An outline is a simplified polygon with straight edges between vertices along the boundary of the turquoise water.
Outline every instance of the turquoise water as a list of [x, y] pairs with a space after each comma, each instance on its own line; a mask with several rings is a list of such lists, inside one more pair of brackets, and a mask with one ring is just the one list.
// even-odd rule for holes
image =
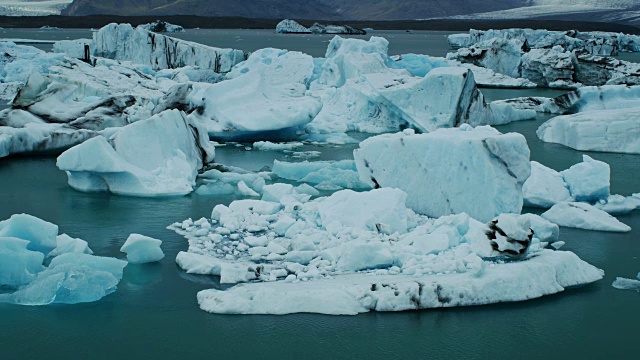
[[[640, 331], [640, 294], [611, 288], [615, 276], [633, 277], [640, 269], [640, 213], [618, 217], [634, 229], [630, 233], [616, 234], [561, 228], [561, 239], [568, 244], [562, 249], [574, 251], [583, 259], [605, 270], [605, 278], [597, 283], [528, 302], [398, 313], [371, 313], [350, 317], [298, 314], [283, 316], [236, 316], [208, 314], [197, 308], [196, 293], [200, 290], [220, 286], [216, 278], [185, 275], [174, 263], [177, 252], [188, 249], [186, 240], [165, 228], [169, 224], [191, 217], [195, 219], [209, 215], [214, 205], [233, 201], [231, 197], [202, 197], [194, 195], [170, 199], [142, 199], [76, 192], [67, 186], [65, 174], [55, 168], [55, 157], [19, 157], [0, 160], [0, 219], [5, 219], [15, 213], [29, 213], [59, 225], [61, 232], [87, 240], [97, 255], [123, 257], [119, 249], [129, 234], [134, 232], [161, 239], [166, 256], [160, 263], [145, 265], [128, 265], [117, 291], [98, 302], [66, 306], [24, 307], [0, 304], [0, 359], [157, 359], [240, 358], [244, 359], [323, 358], [383, 359], [396, 358], [422, 359], [483, 358], [509, 359], [570, 358], [635, 358], [637, 351], [636, 340]], [[534, 159], [559, 171], [581, 160], [582, 153], [559, 145], [541, 143], [535, 136], [535, 130], [546, 118], [542, 116], [535, 121], [520, 122], [499, 127], [501, 131], [516, 131], [526, 135]], [[615, 154], [588, 153], [597, 159], [610, 162], [612, 170], [612, 192], [626, 195], [640, 191], [640, 156]], [[289, 160], [283, 153], [249, 151], [230, 145], [217, 149], [216, 161], [256, 171], [271, 164], [274, 159]], [[320, 150], [322, 160], [351, 158], [354, 145], [339, 147], [308, 147], [302, 150]], [[545, 90], [483, 90], [488, 99], [533, 95], [553, 95]], [[413, 52], [437, 53], [447, 49], [441, 40], [436, 47], [413, 45]], [[294, 38], [292, 47], [303, 47], [303, 38]]]

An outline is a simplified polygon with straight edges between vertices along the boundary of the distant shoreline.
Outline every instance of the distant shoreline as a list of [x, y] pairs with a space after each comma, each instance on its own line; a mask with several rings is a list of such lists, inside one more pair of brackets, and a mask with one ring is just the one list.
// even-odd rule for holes
[[[274, 29], [280, 19], [252, 19], [232, 17], [167, 16], [123, 16], [95, 15], [93, 16], [56, 16], [16, 17], [0, 16], [0, 27], [9, 28], [39, 28], [43, 26], [49, 26], [63, 28], [99, 28], [112, 22], [123, 23], [130, 23], [134, 26], [158, 20], [162, 20], [189, 28], [216, 29]], [[480, 30], [510, 28], [534, 28], [554, 30], [607, 31], [620, 32], [632, 34], [640, 34], [640, 27], [620, 24], [596, 22], [544, 20], [424, 20], [402, 21], [333, 21], [317, 20], [321, 23], [328, 24], [348, 25], [358, 28], [372, 28], [376, 30], [423, 30], [446, 31], [467, 31], [472, 28]], [[298, 20], [303, 26], [311, 26], [315, 20]]]

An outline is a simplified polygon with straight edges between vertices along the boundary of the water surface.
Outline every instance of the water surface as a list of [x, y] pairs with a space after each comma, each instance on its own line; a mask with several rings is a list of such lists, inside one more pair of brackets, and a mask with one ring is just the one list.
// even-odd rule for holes
[[[203, 197], [195, 195], [168, 199], [145, 199], [76, 192], [67, 186], [65, 174], [55, 167], [55, 158], [35, 156], [0, 159], [0, 220], [17, 213], [29, 213], [59, 225], [61, 232], [87, 240], [97, 255], [123, 257], [119, 250], [129, 234], [134, 232], [161, 239], [166, 256], [160, 263], [145, 265], [128, 265], [118, 291], [95, 303], [38, 307], [24, 307], [0, 304], [0, 359], [103, 359], [126, 358], [154, 359], [235, 358], [243, 359], [322, 358], [384, 359], [397, 358], [421, 359], [482, 358], [510, 359], [571, 358], [632, 358], [637, 352], [637, 338], [640, 331], [640, 294], [615, 289], [610, 286], [616, 276], [633, 277], [640, 269], [640, 213], [619, 217], [633, 228], [631, 233], [617, 234], [561, 228], [561, 239], [567, 243], [564, 249], [574, 251], [583, 259], [606, 271], [605, 278], [597, 283], [528, 302], [398, 313], [373, 313], [342, 317], [307, 314], [280, 316], [236, 316], [208, 314], [197, 308], [196, 293], [200, 290], [220, 286], [216, 278], [185, 275], [174, 263], [176, 253], [187, 249], [187, 240], [164, 228], [175, 221], [208, 216], [215, 205], [232, 201], [232, 197]], [[502, 131], [515, 131], [525, 134], [534, 159], [559, 171], [581, 160], [582, 153], [559, 145], [542, 143], [535, 137], [535, 130], [548, 117], [540, 116], [537, 120], [520, 122], [498, 127]], [[589, 153], [593, 157], [610, 163], [612, 171], [612, 192], [626, 195], [640, 191], [640, 155]], [[280, 40], [316, 56], [323, 52], [323, 37], [280, 36], [267, 31], [249, 42], [251, 31], [237, 31], [245, 40], [235, 41], [229, 31], [222, 46], [229, 46], [234, 41], [250, 50], [252, 46], [278, 46]], [[255, 170], [271, 165], [274, 159], [291, 160], [283, 153], [247, 151], [242, 147], [228, 146], [217, 149], [217, 162]], [[391, 39], [392, 53], [413, 52], [441, 55], [449, 49], [441, 36], [435, 46], [428, 39], [414, 42], [416, 32]], [[528, 96], [554, 96], [562, 92], [535, 89], [531, 90], [483, 90], [488, 99]], [[354, 145], [339, 147], [306, 147], [302, 150], [320, 150], [322, 160], [351, 158]]]

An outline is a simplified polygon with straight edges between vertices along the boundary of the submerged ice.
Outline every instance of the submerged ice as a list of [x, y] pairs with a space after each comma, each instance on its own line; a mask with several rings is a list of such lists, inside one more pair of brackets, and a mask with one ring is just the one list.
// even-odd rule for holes
[[[123, 269], [128, 262], [112, 258], [94, 256], [84, 240], [74, 239], [65, 234], [59, 235], [57, 226], [32, 216], [20, 213], [0, 223], [0, 290], [0, 302], [31, 306], [58, 303], [71, 304], [96, 301], [114, 292], [123, 275]], [[46, 255], [52, 259], [46, 267], [43, 263]]]

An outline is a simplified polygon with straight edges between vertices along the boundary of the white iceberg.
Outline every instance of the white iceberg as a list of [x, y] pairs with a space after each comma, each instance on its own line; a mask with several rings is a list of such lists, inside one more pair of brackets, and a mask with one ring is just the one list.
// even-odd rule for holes
[[134, 264], [140, 264], [160, 261], [165, 256], [161, 248], [162, 241], [157, 239], [152, 238], [138, 234], [131, 234], [121, 248], [120, 251], [126, 253], [128, 262]]
[[309, 29], [301, 25], [295, 21], [289, 19], [285, 19], [278, 23], [276, 27], [276, 32], [285, 34], [288, 33], [312, 33]]
[[236, 64], [246, 59], [246, 54], [240, 50], [215, 48], [200, 44], [170, 37], [151, 32], [139, 27], [135, 28], [128, 24], [116, 24], [112, 23], [94, 33], [93, 40], [95, 47], [95, 56], [116, 60], [123, 60], [150, 66], [155, 70], [177, 68], [187, 66], [197, 66], [202, 68], [213, 69], [219, 73], [226, 73]]
[[555, 205], [541, 216], [545, 219], [561, 226], [590, 230], [617, 232], [627, 232], [632, 229], [607, 213], [592, 206], [586, 203], [576, 202], [563, 202]]
[[82, 191], [108, 191], [116, 194], [136, 196], [167, 196], [184, 195], [193, 191], [197, 172], [205, 164], [213, 160], [214, 150], [208, 139], [204, 130], [197, 124], [190, 121], [184, 114], [177, 110], [168, 110], [146, 120], [142, 120], [120, 129], [108, 139], [100, 136], [87, 141], [68, 150], [58, 157], [57, 167], [67, 172], [70, 187]]
[[639, 272], [637, 278], [638, 280], [634, 279], [630, 279], [618, 277], [616, 279], [613, 283], [612, 286], [617, 289], [624, 290], [634, 290], [640, 292], [640, 274]]
[[[189, 117], [203, 124], [207, 129], [211, 137], [224, 140], [253, 139], [266, 140], [270, 138], [293, 137], [297, 131], [312, 120], [323, 106], [316, 98], [306, 95], [306, 87], [312, 75], [314, 64], [310, 56], [297, 52], [284, 52], [281, 56], [267, 57], [268, 63], [262, 62], [264, 51], [251, 56], [246, 64], [238, 64], [239, 72], [233, 72], [233, 78], [216, 84], [194, 84], [192, 90], [186, 93], [185, 102], [192, 112]], [[247, 103], [252, 103], [248, 108]]]
[[515, 133], [503, 134], [490, 127], [471, 128], [467, 125], [453, 129], [441, 129], [428, 134], [414, 135], [410, 132], [377, 136], [363, 141], [354, 153], [356, 163], [361, 179], [374, 187], [396, 187], [409, 193], [408, 206], [419, 213], [435, 217], [464, 212], [481, 221], [488, 221], [500, 213], [520, 213], [523, 205], [522, 184], [530, 176], [529, 149], [523, 136]]

